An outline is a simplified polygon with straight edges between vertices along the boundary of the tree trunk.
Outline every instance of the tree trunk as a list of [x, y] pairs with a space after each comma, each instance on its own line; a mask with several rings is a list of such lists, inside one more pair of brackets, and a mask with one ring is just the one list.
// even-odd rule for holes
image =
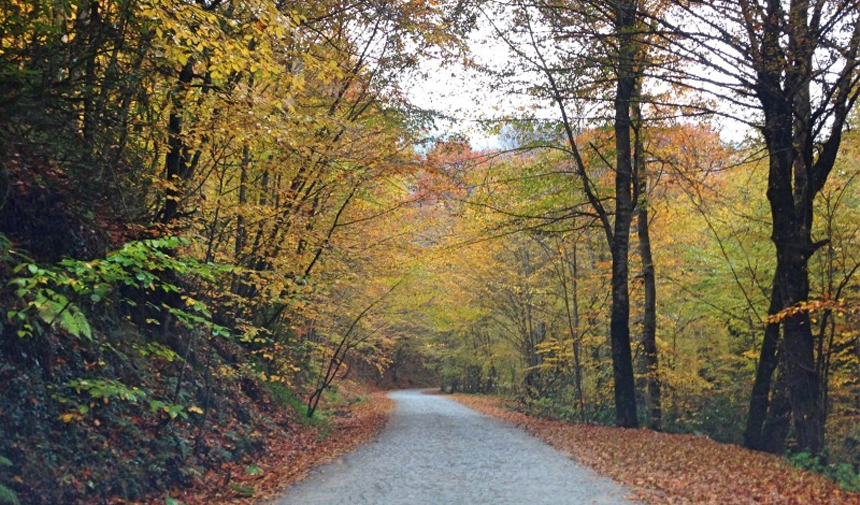
[[536, 65], [547, 79], [552, 98], [558, 106], [561, 116], [561, 122], [585, 197], [595, 213], [605, 234], [612, 257], [612, 300], [609, 336], [613, 366], [614, 392], [616, 424], [623, 427], [637, 427], [636, 399], [629, 326], [629, 272], [628, 261], [630, 226], [632, 221], [633, 200], [632, 195], [632, 157], [630, 108], [637, 91], [636, 83], [641, 77], [635, 65], [642, 55], [636, 40], [636, 20], [639, 2], [635, 0], [618, 0], [607, 5], [607, 10], [613, 19], [614, 27], [613, 34], [617, 42], [616, 92], [613, 101], [615, 116], [614, 125], [616, 149], [615, 184], [615, 221], [612, 223], [587, 169], [578, 147], [577, 134], [566, 109], [565, 92], [555, 78], [555, 68], [549, 65], [538, 49]]
[[[659, 371], [658, 349], [656, 339], [656, 279], [650, 239], [648, 215], [648, 173], [644, 157], [644, 149], [640, 134], [641, 122], [641, 110], [637, 99], [632, 106], [635, 136], [634, 153], [634, 175], [638, 241], [640, 258], [642, 265], [642, 273], [644, 297], [642, 339], [648, 398], [648, 413], [649, 427], [654, 430], [660, 430], [662, 426], [661, 381]], [[637, 85], [636, 92], [638, 98], [640, 90]]]
[[642, 340], [647, 377], [649, 406], [649, 428], [656, 430], [660, 430], [662, 426], [661, 384], [659, 372], [658, 350], [656, 339], [656, 290], [655, 271], [651, 251], [648, 224], [648, 214], [645, 205], [640, 205], [637, 218], [637, 224], [641, 259], [643, 266], [643, 285], [644, 293], [643, 326]]
[[161, 221], [164, 225], [171, 223], [178, 213], [179, 203], [182, 193], [180, 187], [187, 171], [188, 159], [188, 149], [182, 137], [183, 129], [184, 93], [193, 80], [193, 59], [189, 60], [180, 71], [178, 84], [174, 90], [173, 103], [173, 109], [169, 117], [168, 128], [168, 143], [169, 151], [166, 156], [165, 163], [165, 178], [168, 184], [166, 191], [165, 203], [161, 216]]
[[[777, 262], [776, 273], [781, 309], [789, 309], [809, 300], [808, 258], [815, 252], [811, 237], [813, 191], [807, 178], [811, 161], [804, 155], [797, 153], [793, 134], [793, 120], [797, 107], [780, 100], [765, 100], [767, 119], [765, 134], [770, 160], [767, 197], [770, 203], [772, 220], [772, 240], [776, 248]], [[786, 315], [782, 322], [784, 338], [782, 359], [787, 360], [786, 369], [790, 378], [788, 382], [789, 397], [795, 425], [797, 448], [802, 451], [819, 452], [823, 445], [823, 411], [820, 401], [820, 379], [815, 366], [814, 343], [808, 310], [800, 310]]]
[[563, 284], [565, 291], [565, 305], [568, 317], [569, 328], [572, 340], [572, 348], [574, 363], [574, 373], [575, 399], [578, 407], [580, 422], [585, 423], [585, 400], [583, 392], [582, 381], [581, 336], [579, 330], [579, 318], [578, 285], [579, 281], [577, 249], [577, 243], [573, 243], [572, 257], [568, 260], [566, 247], [562, 244], [565, 262], [570, 269], [571, 277], [571, 292], [569, 296], [564, 274], [566, 269], [562, 269]]
[[[815, 367], [814, 342], [809, 314], [806, 310], [785, 319], [784, 325], [784, 357], [788, 374], [789, 398], [794, 420], [797, 448], [802, 451], [817, 453], [823, 449], [824, 441], [824, 422], [820, 391], [820, 376]], [[809, 288], [808, 283], [807, 260], [797, 253], [789, 262], [791, 271], [786, 273], [787, 282], [791, 282], [794, 288], [790, 290], [794, 305], [808, 299]]]
[[638, 427], [635, 388], [629, 325], [629, 269], [628, 260], [630, 227], [632, 218], [632, 157], [630, 108], [634, 95], [636, 80], [633, 62], [637, 52], [632, 31], [635, 21], [636, 3], [629, 0], [621, 0], [614, 4], [615, 30], [619, 40], [619, 49], [616, 94], [614, 102], [615, 114], [614, 127], [616, 140], [615, 217], [612, 250], [612, 304], [610, 322], [610, 336], [615, 392], [616, 425], [622, 427]]
[[[773, 374], [778, 364], [777, 350], [779, 341], [780, 327], [779, 322], [766, 325], [750, 402], [744, 437], [744, 446], [750, 449], [759, 450], [765, 450], [765, 446], [769, 445], [767, 439], [762, 435], [769, 408], [769, 399]], [[775, 274], [768, 313], [769, 317], [775, 315], [781, 310], [782, 306], [778, 281], [779, 276]]]
[[[769, 157], [767, 196], [770, 204], [772, 221], [772, 240], [776, 248], [778, 293], [782, 319], [783, 343], [781, 360], [785, 360], [788, 394], [795, 429], [797, 450], [817, 453], [823, 448], [825, 412], [821, 392], [821, 378], [816, 367], [815, 344], [809, 313], [802, 305], [809, 300], [808, 260], [823, 243], [812, 243], [813, 205], [815, 197], [825, 185], [836, 160], [842, 138], [842, 131], [858, 97], [857, 79], [858, 55], [860, 51], [860, 20], [857, 5], [840, 5], [833, 20], [823, 21], [822, 14], [831, 4], [817, 3], [811, 7], [809, 0], [792, 0], [787, 6], [782, 2], [769, 2], [755, 23], [756, 38], [750, 45], [751, 67], [755, 72], [754, 91], [764, 113], [765, 123], [762, 128]], [[835, 43], [840, 47], [840, 61], [828, 64], [828, 72], [822, 72], [815, 52]], [[813, 98], [812, 83], [823, 79], [825, 83], [816, 85], [816, 94], [825, 94]], [[850, 39], [841, 38], [850, 32]]]
[[774, 384], [770, 408], [763, 426], [762, 431], [760, 450], [776, 454], [782, 454], [785, 450], [786, 440], [791, 423], [791, 407], [788, 389], [788, 374], [785, 360], [781, 360]]
[[243, 253], [246, 243], [246, 238], [247, 234], [245, 225], [244, 208], [247, 201], [248, 168], [250, 164], [250, 150], [247, 142], [245, 142], [242, 151], [242, 158], [240, 170], [240, 177], [238, 199], [238, 207], [234, 251], [234, 260], [238, 265], [239, 259], [243, 257]]

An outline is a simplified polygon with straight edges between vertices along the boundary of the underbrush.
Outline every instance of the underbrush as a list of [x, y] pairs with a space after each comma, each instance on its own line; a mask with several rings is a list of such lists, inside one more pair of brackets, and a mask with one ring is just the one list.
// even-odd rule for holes
[[[322, 409], [316, 412], [314, 416], [307, 416], [308, 408], [305, 401], [297, 395], [295, 391], [287, 387], [285, 384], [276, 382], [268, 382], [263, 385], [272, 399], [279, 407], [295, 413], [295, 421], [307, 426], [324, 427], [328, 422], [329, 409]], [[328, 399], [335, 399], [337, 396], [329, 392]]]
[[790, 464], [801, 469], [814, 472], [823, 475], [839, 484], [844, 489], [856, 493], [860, 493], [860, 473], [851, 463], [828, 463], [824, 457], [820, 456], [814, 456], [808, 453], [801, 452], [791, 455], [787, 458]]
[[[0, 327], [0, 457], [0, 502], [37, 505], [107, 503], [117, 500], [139, 500], [180, 488], [195, 488], [212, 473], [231, 468], [223, 478], [228, 488], [269, 449], [267, 440], [287, 440], [307, 426], [319, 439], [329, 433], [339, 400], [336, 392], [328, 392], [321, 413], [311, 418], [289, 378], [306, 371], [288, 360], [290, 351], [246, 323], [225, 325], [220, 314], [231, 301], [219, 299], [218, 288], [232, 273], [183, 257], [181, 240], [168, 238], [132, 242], [100, 259], [35, 262], [13, 248], [10, 241], [0, 241], [0, 304], [7, 309]], [[241, 485], [233, 492], [249, 494]]]
[[[97, 353], [83, 348], [67, 350], [60, 346], [56, 336], [41, 337], [40, 344], [55, 346], [56, 352], [50, 377], [30, 360], [11, 362], [6, 348], [0, 365], [6, 390], [0, 397], [0, 452], [10, 459], [4, 482], [25, 504], [90, 503], [111, 498], [136, 499], [176, 487], [192, 486], [200, 475], [229, 463], [250, 463], [263, 448], [266, 437], [288, 432], [301, 416], [294, 411], [277, 407], [266, 395], [243, 387], [241, 379], [207, 379], [205, 371], [189, 367], [181, 383], [175, 378], [176, 364], [165, 360], [141, 359], [128, 352], [121, 361], [110, 352]], [[34, 342], [18, 342], [18, 356], [32, 356]], [[116, 347], [121, 351], [131, 351], [136, 340], [127, 340], [128, 347]]]

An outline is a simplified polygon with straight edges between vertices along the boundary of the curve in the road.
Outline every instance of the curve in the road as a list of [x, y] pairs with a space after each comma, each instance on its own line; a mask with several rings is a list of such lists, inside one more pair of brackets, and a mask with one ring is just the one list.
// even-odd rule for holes
[[423, 394], [419, 391], [402, 391], [389, 394], [397, 403], [388, 425], [377, 440], [315, 471], [312, 475], [289, 490], [286, 496], [275, 501], [274, 505], [348, 505], [353, 504], [400, 505], [634, 505], [624, 497], [629, 492], [624, 488], [578, 465], [565, 455], [518, 429], [482, 415], [447, 397]]

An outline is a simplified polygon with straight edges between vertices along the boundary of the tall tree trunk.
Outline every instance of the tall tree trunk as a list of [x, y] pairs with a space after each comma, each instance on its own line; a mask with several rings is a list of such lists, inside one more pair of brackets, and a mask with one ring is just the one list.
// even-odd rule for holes
[[[771, 209], [772, 223], [772, 240], [776, 248], [777, 262], [776, 271], [781, 309], [788, 309], [808, 300], [809, 294], [808, 258], [817, 250], [811, 239], [812, 200], [816, 191], [810, 187], [811, 150], [807, 153], [797, 151], [798, 143], [805, 143], [805, 136], [794, 130], [806, 128], [798, 123], [808, 122], [810, 117], [797, 117], [798, 111], [804, 111], [796, 102], [797, 98], [793, 96], [790, 100], [764, 98], [766, 117], [765, 138], [770, 157], [767, 194]], [[801, 310], [786, 315], [782, 322], [784, 337], [782, 359], [787, 360], [789, 398], [793, 414], [798, 449], [815, 453], [821, 450], [823, 443], [823, 410], [820, 404], [820, 379], [815, 366], [814, 343], [808, 311]]]
[[[785, 360], [789, 403], [792, 412], [798, 450], [816, 453], [823, 449], [825, 413], [821, 392], [822, 385], [815, 357], [815, 340], [808, 311], [801, 306], [809, 299], [808, 259], [825, 243], [812, 243], [813, 205], [815, 197], [825, 185], [836, 160], [844, 126], [860, 92], [857, 86], [858, 54], [860, 50], [860, 12], [855, 4], [837, 6], [821, 2], [810, 5], [809, 0], [791, 0], [787, 6], [785, 2], [768, 2], [756, 21], [755, 34], [762, 34], [750, 44], [751, 65], [755, 72], [755, 91], [765, 118], [762, 129], [769, 157], [768, 187], [767, 192], [772, 218], [772, 240], [776, 248], [779, 306], [781, 310], [783, 339], [781, 360]], [[836, 36], [841, 47], [839, 64], [829, 64], [828, 69], [839, 69], [829, 74], [821, 71], [815, 56], [818, 49], [834, 43]], [[817, 93], [824, 93], [824, 97], [814, 97], [810, 87], [821, 78], [827, 82], [816, 87]], [[824, 21], [829, 7], [844, 25], [832, 20]], [[840, 38], [850, 32], [850, 39]]]
[[[575, 399], [578, 407], [580, 422], [585, 423], [585, 401], [583, 392], [582, 381], [581, 338], [579, 329], [578, 276], [578, 260], [576, 243], [573, 243], [572, 256], [568, 259], [567, 250], [562, 243], [563, 259], [565, 266], [561, 270], [568, 324], [572, 342], [574, 373]], [[565, 273], [569, 267], [571, 278], [571, 288], [569, 291]]]
[[[737, 96], [755, 97], [748, 107], [763, 116], [764, 122], [758, 126], [764, 138], [769, 160], [767, 195], [772, 219], [772, 240], [776, 250], [776, 277], [770, 312], [780, 319], [783, 335], [780, 360], [785, 360], [788, 394], [796, 434], [797, 450], [817, 452], [823, 448], [825, 415], [821, 377], [816, 369], [815, 342], [805, 304], [809, 297], [808, 260], [822, 244], [812, 243], [813, 201], [824, 187], [839, 153], [843, 130], [860, 94], [860, 4], [853, 2], [794, 0], [741, 1], [737, 2], [671, 2], [715, 30], [703, 38], [681, 37], [680, 44], [697, 46], [693, 60], [728, 78], [722, 97], [742, 103]], [[762, 428], [773, 371], [777, 365], [774, 356], [779, 329], [768, 327], [751, 400], [744, 443], [751, 447], [764, 447]], [[688, 32], [687, 27], [677, 26], [678, 33]], [[681, 47], [681, 53], [691, 52], [688, 47]]]
[[629, 294], [629, 267], [628, 260], [630, 228], [633, 208], [632, 193], [632, 150], [630, 110], [636, 87], [634, 62], [637, 52], [633, 33], [636, 13], [636, 1], [620, 0], [613, 4], [615, 17], [615, 29], [619, 46], [616, 94], [614, 102], [615, 114], [614, 126], [616, 145], [615, 209], [614, 238], [612, 245], [612, 304], [610, 320], [610, 335], [615, 391], [616, 426], [625, 427], [638, 427], [634, 376], [630, 339], [629, 316], [630, 311]]
[[[773, 221], [772, 238], [776, 248], [779, 297], [784, 310], [809, 300], [808, 258], [816, 251], [811, 239], [811, 199], [804, 201], [805, 197], [796, 205], [791, 185], [793, 178], [793, 160], [779, 153], [781, 149], [790, 150], [790, 146], [780, 145], [786, 143], [772, 138], [770, 143], [771, 163], [768, 194]], [[787, 314], [782, 323], [784, 335], [782, 359], [787, 360], [789, 398], [794, 418], [798, 449], [817, 453], [823, 446], [823, 411], [820, 401], [820, 378], [815, 366], [815, 347], [808, 310]]]
[[647, 190], [648, 190], [648, 172], [644, 157], [644, 148], [640, 133], [642, 122], [640, 105], [637, 99], [641, 88], [637, 85], [636, 92], [637, 96], [632, 106], [635, 136], [634, 151], [634, 174], [637, 227], [640, 260], [642, 264], [642, 273], [644, 297], [642, 334], [643, 358], [645, 367], [648, 399], [648, 415], [649, 427], [654, 430], [661, 430], [662, 424], [661, 384], [656, 336], [657, 323], [656, 314], [656, 279], [650, 239]]
[[647, 375], [647, 382], [649, 405], [649, 428], [659, 431], [662, 427], [661, 384], [659, 369], [658, 349], [656, 339], [656, 290], [655, 271], [651, 251], [648, 224], [648, 214], [646, 206], [640, 204], [637, 219], [637, 225], [640, 253], [643, 266], [643, 283], [644, 297], [642, 341], [644, 354], [644, 359]]
[[[780, 222], [779, 233], [774, 219], [774, 241], [778, 242], [777, 257], [787, 264], [783, 272], [785, 280], [779, 286], [789, 294], [784, 299], [794, 305], [809, 299], [809, 284], [808, 261], [819, 246], [813, 245], [811, 232], [813, 224], [813, 200], [818, 190], [813, 188], [814, 164], [814, 134], [812, 128], [811, 80], [812, 76], [811, 62], [814, 56], [815, 43], [811, 39], [818, 35], [808, 19], [810, 7], [809, 0], [792, 0], [790, 8], [790, 32], [788, 48], [799, 60], [788, 72], [786, 87], [792, 93], [794, 122], [793, 146], [799, 151], [792, 162], [794, 184], [791, 195], [794, 203], [794, 212]], [[798, 447], [817, 454], [824, 447], [824, 410], [821, 400], [821, 383], [815, 357], [815, 342], [808, 310], [787, 318], [784, 324], [785, 341], [784, 348], [789, 381], [789, 397], [793, 414]]]
[[[616, 148], [615, 185], [615, 219], [613, 223], [589, 174], [579, 149], [576, 132], [565, 104], [566, 91], [555, 78], [556, 67], [547, 62], [532, 32], [532, 45], [537, 54], [534, 62], [547, 79], [548, 88], [559, 109], [563, 129], [584, 195], [595, 213], [605, 234], [612, 257], [612, 298], [609, 335], [613, 365], [614, 397], [617, 426], [637, 427], [636, 399], [629, 326], [629, 270], [628, 261], [630, 229], [633, 209], [632, 185], [631, 106], [636, 96], [637, 82], [641, 77], [637, 68], [643, 55], [636, 37], [639, 0], [618, 0], [605, 5], [612, 18], [617, 51], [615, 65], [616, 91], [613, 102], [615, 115], [614, 124]], [[529, 30], [533, 29], [527, 14], [524, 21]]]
[[[815, 344], [811, 328], [811, 322], [807, 310], [787, 318], [784, 323], [784, 357], [789, 378], [789, 398], [793, 415], [797, 444], [798, 449], [815, 453], [823, 449], [824, 441], [824, 413], [820, 392], [820, 376], [815, 367]], [[809, 285], [806, 256], [796, 252], [789, 254], [788, 262], [792, 271], [787, 273], [785, 282], [793, 282], [793, 289], [788, 290], [794, 305], [808, 299]]]

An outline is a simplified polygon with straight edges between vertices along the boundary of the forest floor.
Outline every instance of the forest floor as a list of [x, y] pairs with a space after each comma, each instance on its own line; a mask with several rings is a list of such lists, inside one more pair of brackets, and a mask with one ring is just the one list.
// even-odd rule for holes
[[250, 505], [266, 501], [284, 493], [286, 489], [306, 476], [311, 469], [328, 462], [372, 439], [384, 428], [394, 404], [383, 392], [352, 391], [332, 413], [326, 422], [301, 424], [297, 422], [289, 436], [269, 437], [264, 452], [251, 464], [231, 464], [223, 466], [220, 470], [207, 472], [192, 488], [174, 491], [168, 498], [161, 496], [134, 505]]
[[792, 467], [780, 457], [752, 451], [733, 445], [719, 443], [703, 436], [669, 434], [643, 429], [628, 429], [576, 424], [537, 418], [512, 410], [514, 406], [497, 397], [466, 395], [452, 395], [456, 400], [489, 416], [505, 420], [571, 456], [574, 460], [630, 488], [637, 499], [651, 505], [679, 504], [684, 505], [860, 505], [860, 495], [842, 490], [833, 482], [819, 475]]

